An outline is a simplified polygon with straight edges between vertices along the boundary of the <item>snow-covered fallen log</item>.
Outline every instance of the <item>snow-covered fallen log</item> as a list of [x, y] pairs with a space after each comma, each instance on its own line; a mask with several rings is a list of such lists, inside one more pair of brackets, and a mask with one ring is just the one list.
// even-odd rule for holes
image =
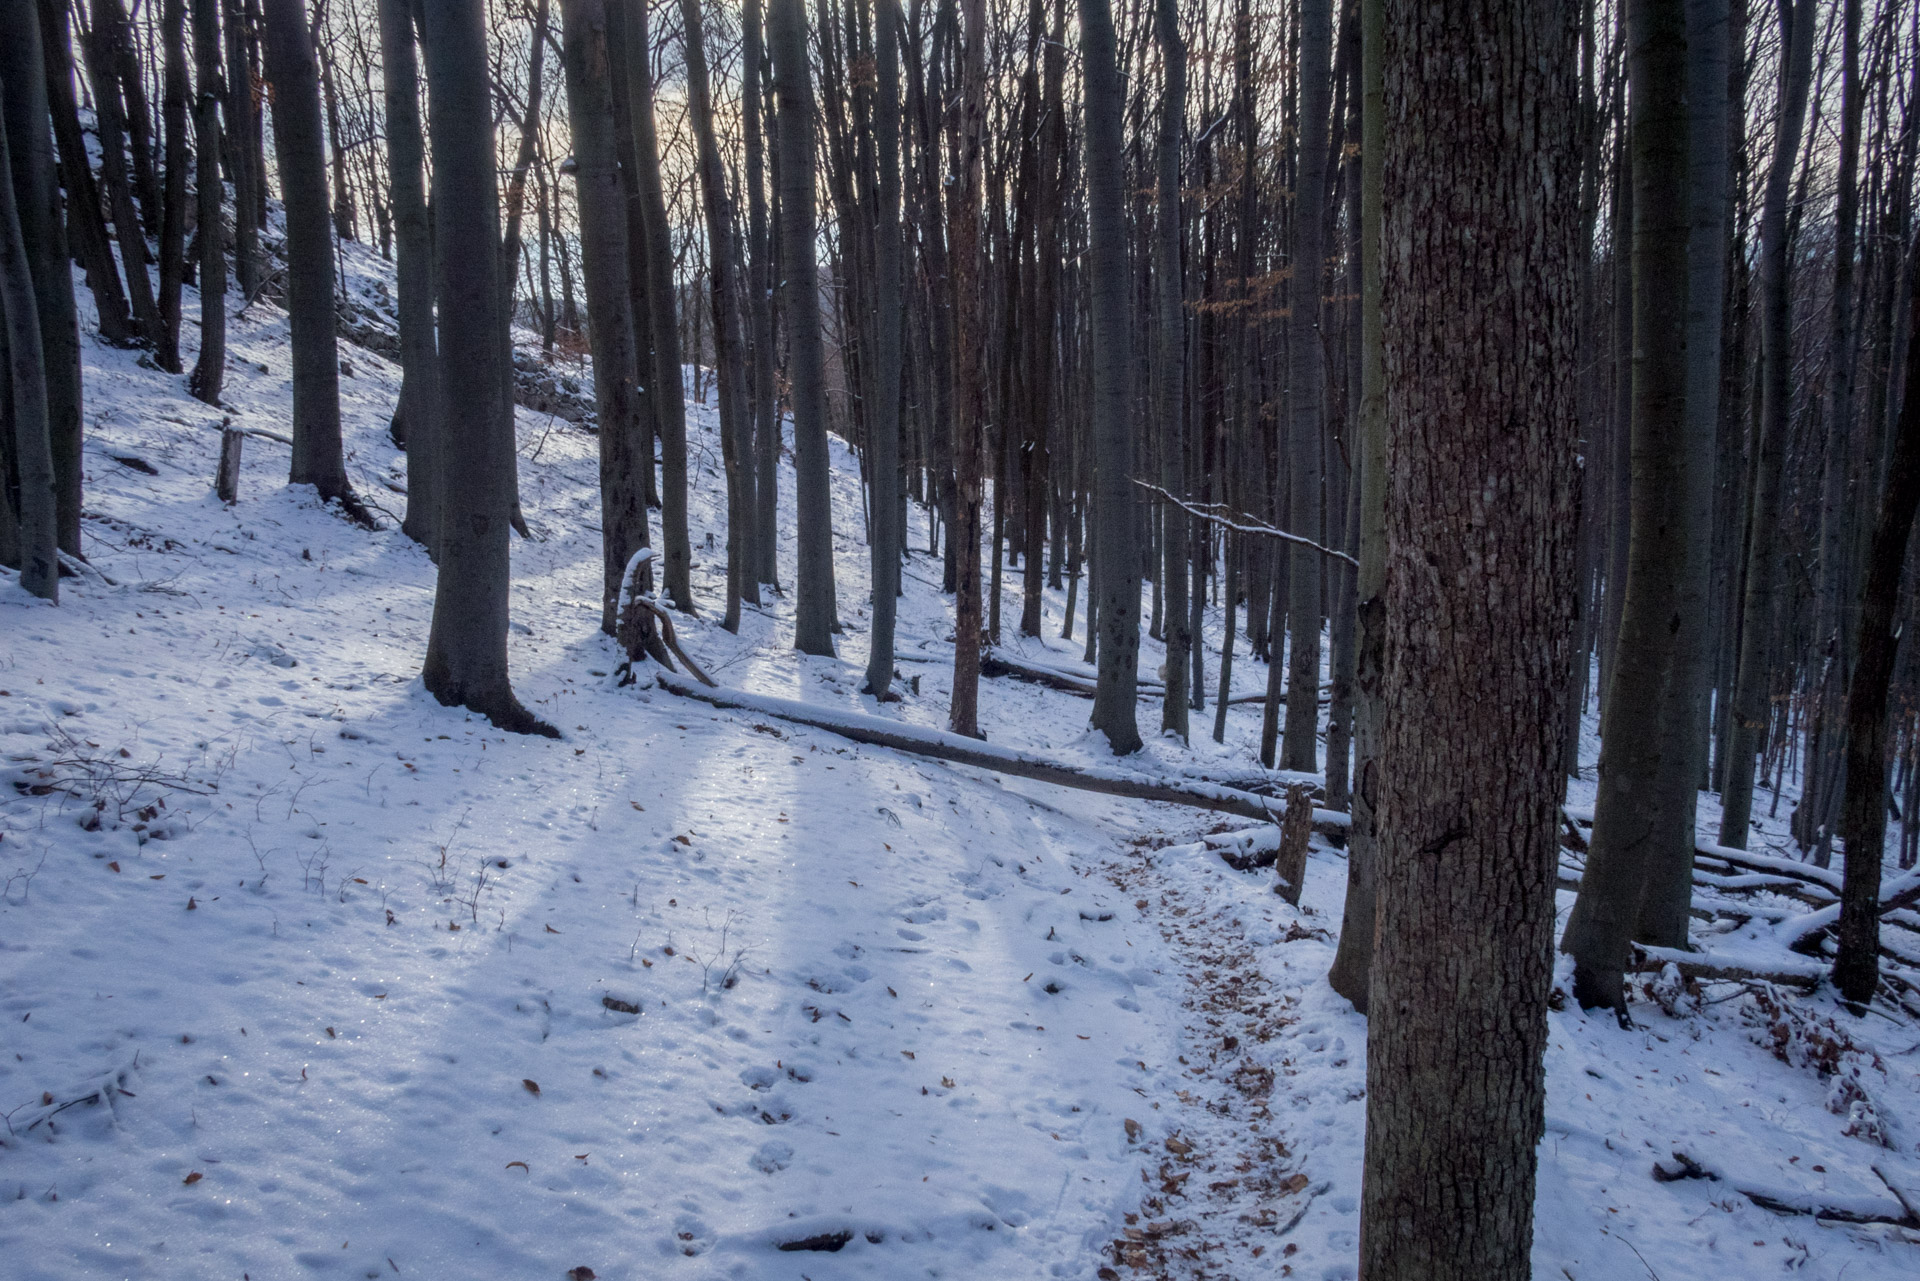
[[1763, 957], [1708, 951], [1693, 952], [1635, 943], [1634, 952], [1637, 971], [1659, 970], [1668, 964], [1674, 965], [1683, 978], [1693, 979], [1766, 982], [1810, 992], [1826, 977], [1829, 968], [1821, 962], [1773, 954]]
[[[857, 742], [1086, 791], [1173, 804], [1260, 820], [1279, 821], [1286, 809], [1284, 801], [1214, 784], [1150, 775], [1117, 767], [1106, 768], [1071, 765], [1031, 753], [866, 714], [820, 708], [800, 702], [724, 688], [703, 688], [670, 671], [654, 672], [659, 685], [673, 693], [711, 703], [715, 706], [752, 712], [831, 732]], [[1313, 813], [1313, 829], [1325, 835], [1344, 835], [1349, 826], [1349, 815], [1317, 807]]]
[[1863, 1224], [1880, 1223], [1920, 1229], [1920, 1223], [1905, 1191], [1894, 1184], [1878, 1165], [1871, 1168], [1893, 1194], [1892, 1198], [1859, 1193], [1847, 1194], [1827, 1189], [1817, 1192], [1764, 1184], [1755, 1180], [1729, 1174], [1677, 1149], [1669, 1160], [1655, 1162], [1651, 1173], [1656, 1182], [1675, 1182], [1695, 1179], [1723, 1182], [1764, 1209], [1783, 1214], [1805, 1215], [1830, 1221]]

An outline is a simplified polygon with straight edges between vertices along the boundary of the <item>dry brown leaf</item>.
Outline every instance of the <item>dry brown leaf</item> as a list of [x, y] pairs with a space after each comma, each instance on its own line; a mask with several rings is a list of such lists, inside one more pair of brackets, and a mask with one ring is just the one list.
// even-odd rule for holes
[[533, 1079], [522, 1079], [522, 1085], [527, 1091], [535, 1096], [539, 1096], [541, 1092], [539, 1085]]
[[187, 1174], [183, 1180], [183, 1185], [192, 1185], [202, 1180], [204, 1176], [202, 1172], [194, 1171]]

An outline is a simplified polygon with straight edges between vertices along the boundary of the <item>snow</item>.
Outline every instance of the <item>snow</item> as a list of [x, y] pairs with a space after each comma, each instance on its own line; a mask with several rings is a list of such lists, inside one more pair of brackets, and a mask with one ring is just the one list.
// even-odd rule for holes
[[[58, 610], [0, 584], [0, 882], [0, 1253], [7, 1278], [452, 1277], [754, 1278], [1356, 1276], [1366, 1023], [1326, 986], [1343, 896], [1344, 857], [1317, 837], [1300, 909], [1218, 856], [1272, 846], [1272, 828], [941, 765], [760, 715], [796, 701], [814, 716], [884, 716], [933, 741], [943, 734], [951, 614], [924, 549], [909, 568], [900, 633], [920, 689], [883, 708], [861, 693], [868, 570], [854, 458], [834, 442], [840, 657], [796, 656], [786, 596], [720, 631], [725, 506], [711, 406], [689, 401], [698, 618], [678, 622], [687, 650], [760, 713], [722, 710], [614, 676], [622, 655], [598, 632], [601, 573], [593, 438], [522, 410], [520, 489], [535, 539], [515, 542], [511, 656], [516, 690], [564, 739], [510, 737], [425, 695], [417, 675], [431, 612], [432, 565], [397, 529], [406, 464], [384, 435], [398, 371], [373, 353], [342, 347], [349, 471], [390, 527], [366, 533], [285, 484], [285, 450], [255, 435], [232, 509], [210, 493], [221, 425], [285, 431], [289, 396], [285, 316], [263, 301], [232, 321], [227, 412], [191, 401], [183, 382], [87, 340], [87, 552], [104, 577], [67, 579]], [[1568, 1008], [1552, 1015], [1535, 1259], [1539, 1277], [1912, 1276], [1920, 1233], [1775, 1215], [1741, 1194], [1897, 1215], [1889, 1183], [1920, 1188], [1920, 1031], [1890, 1018], [1850, 1019], [1827, 998], [1648, 988], [1631, 1032]], [[1225, 745], [1152, 738], [1140, 757], [1116, 764], [1072, 694], [1000, 679], [981, 686], [991, 749], [1107, 773], [1253, 782], [1258, 706], [1234, 708]], [[1774, 924], [1807, 906], [1777, 895], [1712, 949], [1777, 962]], [[1021, 661], [1082, 675], [1079, 641], [1058, 639], [1064, 599], [1048, 592], [1046, 639], [1005, 638]], [[374, 304], [392, 284], [379, 260], [346, 246], [349, 288]], [[1653, 1180], [1677, 1149], [1722, 1179]], [[1257, 663], [1240, 662], [1245, 693], [1265, 683]], [[789, 505], [781, 572], [792, 581]]]

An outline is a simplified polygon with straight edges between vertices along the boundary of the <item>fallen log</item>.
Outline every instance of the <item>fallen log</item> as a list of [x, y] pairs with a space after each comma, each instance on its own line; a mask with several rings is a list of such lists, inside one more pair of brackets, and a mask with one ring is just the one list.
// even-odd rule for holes
[[1675, 1150], [1670, 1161], [1655, 1162], [1651, 1175], [1658, 1183], [1688, 1180], [1723, 1181], [1762, 1208], [1781, 1214], [1804, 1215], [1823, 1220], [1858, 1224], [1883, 1223], [1909, 1228], [1920, 1228], [1920, 1221], [1908, 1197], [1876, 1166], [1870, 1167], [1895, 1196], [1891, 1203], [1868, 1197], [1852, 1197], [1853, 1204], [1841, 1204], [1837, 1198], [1822, 1199], [1789, 1189], [1768, 1188], [1711, 1168], [1684, 1152]]
[[[1121, 769], [1097, 770], [1067, 764], [1031, 753], [870, 715], [819, 708], [796, 701], [724, 688], [703, 688], [668, 670], [655, 671], [656, 683], [670, 692], [725, 708], [747, 711], [830, 732], [855, 742], [1085, 791], [1166, 803], [1277, 823], [1285, 813], [1285, 802], [1218, 785], [1168, 779]], [[1345, 836], [1350, 822], [1348, 814], [1317, 808], [1313, 812], [1313, 829], [1327, 836]]]
[[1658, 971], [1668, 964], [1673, 964], [1683, 978], [1734, 981], [1761, 981], [1805, 991], [1815, 990], [1826, 976], [1827, 966], [1816, 962], [1801, 966], [1758, 965], [1708, 952], [1691, 952], [1636, 943], [1633, 948], [1635, 972]]

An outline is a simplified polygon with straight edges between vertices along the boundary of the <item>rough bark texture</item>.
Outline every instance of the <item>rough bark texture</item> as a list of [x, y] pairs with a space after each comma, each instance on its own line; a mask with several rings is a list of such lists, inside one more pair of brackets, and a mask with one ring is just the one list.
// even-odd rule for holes
[[[1694, 423], [1687, 414], [1689, 203], [1686, 28], [1683, 0], [1630, 0], [1627, 15], [1631, 104], [1629, 120], [1634, 218], [1631, 231], [1633, 338], [1631, 525], [1624, 606], [1604, 715], [1605, 730], [1592, 849], [1561, 947], [1575, 958], [1574, 995], [1583, 1006], [1615, 1008], [1625, 1018], [1624, 972], [1650, 875], [1675, 863], [1681, 866], [1680, 893], [1690, 895], [1697, 778], [1690, 743], [1706, 654], [1705, 574], [1709, 545], [1711, 424]], [[1680, 947], [1686, 944], [1683, 905]]]
[[338, 379], [339, 375], [334, 308], [335, 280], [323, 128], [316, 63], [301, 0], [265, 0], [264, 52], [268, 79], [273, 84], [273, 129], [282, 196], [286, 209], [287, 303], [291, 332], [293, 409], [290, 484], [314, 484], [322, 500], [355, 505], [344, 467]]
[[[1886, 820], [1886, 769], [1889, 689], [1899, 638], [1896, 628], [1902, 570], [1920, 491], [1920, 337], [1920, 295], [1920, 287], [1913, 287], [1904, 397], [1879, 512], [1869, 549], [1860, 607], [1860, 644], [1847, 693], [1846, 782], [1840, 829], [1846, 846], [1835, 983], [1846, 1000], [1864, 1007], [1877, 989], [1881, 878]], [[1915, 286], [1920, 286], [1920, 243], [1910, 255]]]
[[1386, 538], [1385, 524], [1387, 403], [1381, 327], [1381, 239], [1385, 134], [1383, 0], [1361, 0], [1362, 46], [1360, 397], [1357, 464], [1360, 470], [1353, 779], [1347, 884], [1338, 952], [1329, 974], [1329, 984], [1364, 1014], [1368, 1008], [1376, 907], [1377, 847], [1376, 818], [1383, 711]]
[[816, 243], [814, 106], [804, 13], [800, 0], [773, 0], [769, 8], [769, 37], [776, 80], [780, 250], [785, 282], [783, 300], [788, 332], [788, 373], [793, 423], [798, 527], [795, 647], [805, 654], [833, 655], [834, 582], [832, 556], [831, 501]]
[[878, 222], [874, 235], [873, 329], [874, 339], [872, 400], [867, 408], [868, 466], [871, 500], [872, 620], [865, 690], [882, 701], [891, 698], [895, 644], [895, 627], [904, 537], [899, 469], [901, 418], [902, 323], [901, 134], [899, 33], [901, 22], [898, 0], [876, 0], [877, 88], [874, 116], [877, 169]]
[[218, 0], [192, 0], [191, 17], [197, 95], [194, 101], [196, 188], [199, 257], [197, 267], [201, 305], [199, 354], [189, 383], [193, 395], [211, 406], [220, 404], [226, 357], [226, 303], [227, 273], [221, 212], [223, 192], [220, 170], [221, 140], [220, 106], [223, 88], [221, 73], [221, 39]]
[[515, 456], [497, 363], [503, 357], [498, 341], [500, 219], [483, 0], [424, 0], [422, 34], [432, 127], [437, 294], [440, 304], [440, 384], [444, 391], [443, 431], [438, 444], [446, 487], [440, 530], [434, 610], [423, 676], [426, 687], [442, 704], [467, 706], [504, 730], [558, 734], [521, 707], [509, 683], [507, 655], [510, 573], [509, 540]]
[[1093, 376], [1092, 448], [1095, 456], [1095, 545], [1099, 675], [1091, 724], [1106, 734], [1116, 755], [1131, 754], [1141, 746], [1136, 717], [1140, 600], [1135, 489], [1131, 482], [1133, 447], [1131, 278], [1127, 260], [1123, 133], [1124, 91], [1117, 64], [1112, 16], [1109, 0], [1080, 0], [1085, 87], [1087, 204], [1089, 229], [1089, 330]]
[[959, 92], [953, 101], [951, 130], [956, 172], [948, 178], [951, 194], [947, 202], [950, 312], [953, 318], [952, 366], [954, 507], [949, 535], [954, 573], [955, 644], [949, 728], [956, 733], [978, 738], [978, 689], [982, 640], [982, 590], [980, 552], [988, 382], [985, 260], [981, 234], [982, 150], [985, 104], [985, 0], [962, 0], [964, 34]]
[[[562, 0], [563, 62], [572, 139], [588, 327], [595, 377], [603, 540], [603, 632], [615, 634], [622, 576], [633, 553], [649, 544], [648, 516], [638, 475], [650, 447], [649, 432], [635, 398], [636, 351], [629, 302], [627, 229], [615, 138], [605, 0]], [[650, 562], [638, 590], [652, 591]]]
[[1755, 762], [1767, 725], [1769, 665], [1778, 596], [1778, 523], [1791, 394], [1791, 303], [1789, 287], [1788, 201], [1807, 108], [1815, 28], [1815, 0], [1781, 0], [1782, 34], [1786, 49], [1780, 61], [1781, 108], [1762, 209], [1760, 262], [1761, 410], [1756, 429], [1740, 651], [1732, 703], [1720, 844], [1745, 849], [1750, 825]]
[[408, 509], [402, 529], [432, 552], [438, 531], [440, 480], [438, 469], [438, 370], [433, 307], [432, 235], [425, 190], [424, 143], [419, 112], [419, 78], [412, 7], [407, 0], [379, 0], [390, 201], [395, 235], [397, 301], [402, 387], [390, 423], [390, 434], [408, 453]]
[[[0, 130], [0, 314], [4, 319], [6, 374], [10, 394], [11, 448], [0, 452], [0, 459], [9, 454], [18, 483], [18, 512], [4, 514], [17, 520], [17, 560], [20, 586], [34, 595], [58, 603], [59, 568], [54, 474], [48, 434], [47, 391], [36, 291], [12, 175], [10, 135], [16, 132], [10, 113]], [[44, 117], [31, 123], [33, 128], [44, 129]], [[9, 479], [0, 474], [0, 485]]]
[[1387, 122], [1383, 246], [1388, 442], [1385, 722], [1379, 792], [1378, 943], [1372, 975], [1360, 1268], [1369, 1281], [1520, 1281], [1528, 1279], [1553, 932], [1575, 482], [1578, 273], [1576, 56], [1580, 6], [1572, 0], [1389, 0], [1384, 21]]
[[[1181, 251], [1183, 228], [1181, 200], [1181, 142], [1186, 103], [1186, 54], [1175, 0], [1156, 0], [1155, 31], [1165, 72], [1156, 163], [1156, 213], [1154, 253], [1156, 356], [1159, 378], [1157, 417], [1163, 434], [1162, 484], [1171, 492], [1185, 492], [1186, 334]], [[1189, 735], [1189, 666], [1193, 635], [1188, 600], [1188, 572], [1193, 534], [1191, 520], [1179, 507], [1164, 507], [1163, 571], [1166, 594], [1166, 656], [1161, 728], [1185, 740]], [[1029, 577], [1038, 585], [1038, 547], [1029, 533]]]

